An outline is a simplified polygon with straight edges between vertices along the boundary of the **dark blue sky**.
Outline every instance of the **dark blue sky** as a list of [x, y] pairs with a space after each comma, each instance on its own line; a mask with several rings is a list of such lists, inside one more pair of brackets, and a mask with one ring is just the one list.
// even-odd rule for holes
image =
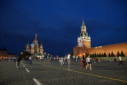
[[84, 17], [84, 21], [87, 29], [88, 35], [90, 35], [91, 39], [91, 46], [93, 47], [119, 43], [126, 42], [127, 42], [127, 0], [0, 0], [0, 34], [3, 34], [3, 36], [0, 36], [0, 48], [7, 47], [5, 48], [9, 51], [7, 52], [10, 53], [18, 54], [25, 49], [25, 46], [29, 40], [30, 44], [32, 43], [35, 37], [35, 33], [39, 34], [38, 35], [38, 39], [39, 43], [40, 44], [42, 40], [44, 51], [45, 52], [49, 53], [55, 56], [58, 54], [60, 56], [64, 56], [73, 51], [73, 47], [75, 47], [77, 43], [77, 37], [79, 37], [81, 31], [82, 17]]

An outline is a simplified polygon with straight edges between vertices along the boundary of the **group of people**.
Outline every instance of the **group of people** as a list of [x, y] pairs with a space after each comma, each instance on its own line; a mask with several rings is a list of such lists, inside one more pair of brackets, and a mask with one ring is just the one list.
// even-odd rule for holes
[[[89, 67], [91, 71], [92, 69], [91, 65], [92, 61], [92, 57], [91, 59], [89, 54], [88, 57], [87, 57], [83, 55], [81, 58], [82, 66], [81, 68], [85, 70], [86, 69]], [[60, 64], [62, 65], [67, 63], [67, 57], [60, 57], [59, 60]], [[16, 63], [16, 67], [19, 68], [19, 65], [21, 61], [21, 57], [16, 58], [15, 56], [14, 58], [14, 63]], [[28, 57], [30, 56], [26, 56], [24, 60], [25, 60], [25, 66], [29, 60], [30, 66], [32, 63], [32, 56]], [[119, 65], [122, 64], [123, 66], [122, 58], [123, 57], [119, 56]], [[47, 57], [47, 59], [48, 59], [48, 58]]]
[[[83, 55], [81, 59], [82, 64], [82, 68], [81, 66], [82, 70], [84, 67], [84, 70], [88, 68], [89, 66], [91, 71], [92, 69], [91, 65], [92, 61], [92, 58], [90, 58], [89, 54], [87, 58]], [[122, 64], [123, 66], [122, 58], [123, 57], [119, 56], [119, 65]], [[115, 57], [114, 59], [114, 63], [116, 61]], [[111, 62], [111, 57], [110, 60]]]
[[60, 60], [59, 61], [61, 64], [62, 65], [67, 63], [67, 58], [65, 56], [64, 58], [62, 57], [58, 59]]
[[[92, 61], [92, 57], [91, 59], [89, 55], [87, 58], [83, 55], [81, 59], [82, 64], [82, 68], [81, 66], [82, 70], [84, 67], [84, 70], [88, 68], [89, 66], [91, 71], [92, 70], [91, 65]], [[85, 67], [85, 65], [86, 65], [86, 66]]]

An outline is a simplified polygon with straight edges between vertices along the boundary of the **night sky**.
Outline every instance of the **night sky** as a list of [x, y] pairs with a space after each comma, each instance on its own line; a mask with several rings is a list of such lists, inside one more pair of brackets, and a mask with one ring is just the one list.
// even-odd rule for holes
[[51, 54], [54, 56], [58, 55], [60, 56], [64, 56], [72, 52], [74, 47], [77, 45], [77, 39], [80, 35], [82, 22], [82, 17], [84, 17], [84, 20], [86, 27], [88, 35], [90, 35], [91, 39], [91, 47], [93, 47], [107, 45], [119, 43], [127, 42], [127, 0], [0, 0], [0, 34], [4, 35], [0, 37], [0, 49], [4, 48], [5, 46], [8, 52], [8, 53], [19, 54], [25, 49], [25, 45], [29, 42], [31, 44], [35, 38], [35, 35], [37, 32], [38, 36], [37, 38], [39, 43], [40, 44], [42, 40], [44, 51], [45, 52]]

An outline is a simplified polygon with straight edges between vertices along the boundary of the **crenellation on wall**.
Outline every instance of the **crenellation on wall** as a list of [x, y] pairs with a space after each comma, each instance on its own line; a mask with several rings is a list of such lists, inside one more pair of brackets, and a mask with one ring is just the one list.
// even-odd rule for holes
[[125, 56], [127, 56], [127, 43], [119, 43], [121, 44], [116, 44], [110, 45], [102, 46], [102, 48], [97, 48], [99, 47], [95, 48], [97, 47], [90, 48], [88, 49], [88, 53], [90, 54], [97, 53], [101, 53], [99, 52], [103, 53], [107, 53], [105, 54], [107, 55], [112, 52], [113, 52], [116, 57], [117, 55], [118, 50], [120, 54], [122, 50]]

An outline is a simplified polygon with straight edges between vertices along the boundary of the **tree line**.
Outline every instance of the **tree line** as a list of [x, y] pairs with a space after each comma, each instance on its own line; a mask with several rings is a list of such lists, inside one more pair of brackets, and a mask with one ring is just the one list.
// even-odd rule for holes
[[[92, 57], [115, 57], [114, 52], [113, 54], [113, 50], [110, 54], [109, 52], [107, 56], [106, 53], [98, 54], [99, 53], [94, 53], [89, 56]], [[125, 56], [123, 52], [122, 50], [120, 54], [118, 50], [117, 55], [118, 56]], [[88, 54], [87, 53], [87, 55], [88, 55]]]

